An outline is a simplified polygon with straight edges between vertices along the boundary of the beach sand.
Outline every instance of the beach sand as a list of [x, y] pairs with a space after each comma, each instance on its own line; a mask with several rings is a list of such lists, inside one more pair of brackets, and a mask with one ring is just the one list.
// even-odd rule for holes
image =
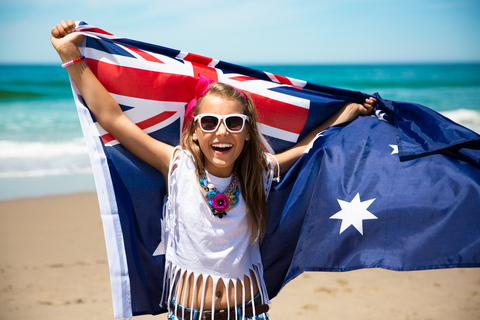
[[[92, 193], [5, 201], [0, 203], [0, 319], [35, 320], [78, 319], [113, 319], [112, 305], [106, 252], [102, 226], [96, 195]], [[300, 317], [310, 319], [480, 319], [480, 268], [472, 269], [454, 269], [408, 272], [396, 272], [378, 269], [363, 270], [341, 273], [306, 273], [288, 284], [272, 302], [270, 316], [272, 320], [294, 319]], [[154, 316], [141, 316], [133, 319], [166, 319], [165, 315]]]

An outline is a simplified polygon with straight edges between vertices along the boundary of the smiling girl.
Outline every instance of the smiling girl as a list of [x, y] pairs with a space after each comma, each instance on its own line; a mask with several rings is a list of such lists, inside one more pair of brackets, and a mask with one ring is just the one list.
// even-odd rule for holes
[[51, 41], [93, 115], [99, 124], [135, 155], [161, 172], [168, 184], [168, 199], [163, 212], [163, 243], [165, 247], [165, 296], [168, 306], [170, 319], [269, 319], [267, 314], [269, 299], [263, 278], [263, 269], [259, 246], [266, 229], [267, 213], [266, 201], [272, 180], [288, 170], [301, 155], [319, 132], [330, 126], [355, 119], [358, 115], [366, 115], [372, 110], [376, 100], [370, 97], [363, 104], [347, 103], [341, 109], [290, 149], [274, 156], [263, 152], [257, 125], [255, 108], [250, 98], [244, 92], [226, 84], [211, 81], [199, 75], [196, 98], [190, 103], [185, 116], [186, 121], [191, 120], [183, 133], [181, 146], [174, 147], [150, 137], [126, 117], [117, 103], [101, 84], [81, 58], [77, 46], [83, 36], [75, 32], [75, 23], [71, 21], [62, 22], [51, 30]]

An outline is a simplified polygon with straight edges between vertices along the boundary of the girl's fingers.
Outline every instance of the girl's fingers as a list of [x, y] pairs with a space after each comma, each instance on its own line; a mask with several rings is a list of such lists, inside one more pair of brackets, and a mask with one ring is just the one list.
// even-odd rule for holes
[[361, 106], [359, 110], [360, 115], [365, 116], [369, 114], [374, 108], [376, 104], [376, 99], [374, 98], [367, 98], [363, 104]]
[[61, 37], [63, 37], [67, 35], [68, 34], [66, 30], [65, 29], [67, 26], [65, 21], [63, 21], [58, 24], [57, 23], [56, 29], [58, 30], [60, 38]]
[[66, 33], [69, 28], [69, 26], [67, 22], [63, 20], [60, 22], [61, 27], [65, 30]]
[[376, 104], [377, 100], [374, 98], [368, 98], [364, 101], [366, 102], [363, 104], [366, 108], [374, 108]]
[[68, 33], [71, 33], [75, 31], [75, 22], [73, 20], [69, 20], [67, 23], [68, 27]]
[[53, 29], [52, 27], [51, 34], [54, 38], [59, 38], [60, 36], [60, 34], [57, 28], [58, 27], [54, 27]]
[[61, 21], [57, 26], [52, 29], [51, 34], [53, 37], [58, 38], [64, 37], [69, 34], [75, 31], [75, 23], [72, 19], [67, 22], [65, 21]]

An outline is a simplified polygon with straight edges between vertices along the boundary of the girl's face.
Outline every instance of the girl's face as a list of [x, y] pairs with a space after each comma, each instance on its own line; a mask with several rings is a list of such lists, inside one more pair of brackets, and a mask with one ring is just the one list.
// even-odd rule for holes
[[[228, 177], [232, 174], [235, 162], [241, 153], [245, 143], [245, 139], [248, 138], [247, 127], [247, 122], [241, 132], [237, 133], [232, 133], [227, 130], [222, 120], [216, 131], [212, 132], [203, 132], [197, 120], [193, 135], [193, 139], [198, 141], [200, 147], [204, 155], [204, 165], [207, 171], [211, 174], [220, 177]], [[203, 113], [211, 113], [219, 115], [234, 114], [243, 114], [243, 107], [238, 101], [228, 100], [216, 95], [206, 96], [199, 107], [199, 115]]]

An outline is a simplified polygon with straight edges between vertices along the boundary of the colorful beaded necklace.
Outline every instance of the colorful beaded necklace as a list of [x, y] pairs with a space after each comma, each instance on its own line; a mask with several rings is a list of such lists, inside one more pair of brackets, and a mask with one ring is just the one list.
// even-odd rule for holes
[[222, 193], [219, 192], [211, 182], [206, 175], [205, 169], [203, 169], [200, 177], [199, 178], [199, 183], [202, 190], [204, 194], [206, 201], [212, 212], [215, 217], [221, 218], [228, 213], [225, 212], [238, 203], [238, 197], [240, 192], [237, 183], [237, 175], [235, 169], [232, 174], [232, 179], [229, 185], [226, 190]]

